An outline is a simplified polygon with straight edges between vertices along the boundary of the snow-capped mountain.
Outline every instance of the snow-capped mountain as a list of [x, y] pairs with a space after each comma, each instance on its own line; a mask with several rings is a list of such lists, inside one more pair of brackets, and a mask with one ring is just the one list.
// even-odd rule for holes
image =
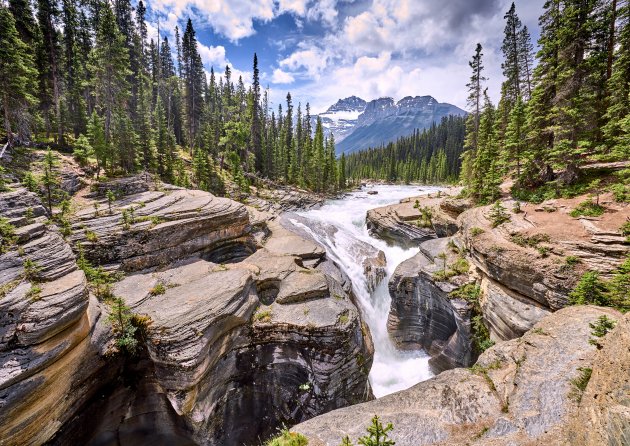
[[344, 152], [348, 153], [371, 147], [375, 147], [395, 140], [400, 137], [409, 135], [416, 129], [423, 129], [449, 115], [465, 115], [465, 111], [453, 105], [439, 102], [431, 96], [406, 97], [396, 102], [390, 97], [378, 98], [367, 103], [356, 96], [340, 100], [320, 116], [326, 134], [334, 133], [338, 153]]
[[[318, 114], [322, 121], [322, 125], [326, 136], [333, 134], [337, 142], [343, 140], [356, 126], [357, 120], [365, 108], [367, 103], [362, 99], [355, 96], [352, 96], [347, 98], [338, 100], [335, 104], [329, 107], [325, 113]], [[317, 115], [312, 118], [312, 127], [315, 129]]]

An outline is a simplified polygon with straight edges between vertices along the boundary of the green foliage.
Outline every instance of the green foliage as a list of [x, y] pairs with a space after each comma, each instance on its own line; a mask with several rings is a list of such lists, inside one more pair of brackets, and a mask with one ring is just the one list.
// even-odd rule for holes
[[613, 197], [616, 202], [623, 203], [630, 201], [630, 186], [622, 184], [615, 184], [611, 186], [610, 185], [610, 189], [613, 194]]
[[303, 435], [298, 433], [292, 432], [285, 428], [286, 429], [282, 429], [280, 435], [272, 439], [268, 440], [265, 444], [265, 446], [308, 446], [308, 439]]
[[150, 295], [155, 296], [161, 295], [165, 294], [166, 290], [166, 286], [161, 282], [159, 282], [149, 291]]
[[27, 299], [35, 301], [40, 299], [41, 298], [42, 286], [36, 283], [31, 286], [31, 287], [27, 293], [26, 292], [26, 297]]
[[548, 234], [535, 234], [529, 237], [520, 233], [516, 233], [511, 236], [511, 241], [516, 244], [523, 247], [538, 248], [540, 243], [550, 243], [550, 238]]
[[579, 402], [581, 399], [582, 395], [586, 388], [589, 382], [592, 375], [592, 368], [581, 367], [577, 369], [579, 373], [577, 377], [570, 380], [570, 382], [574, 388], [571, 396]]
[[622, 312], [626, 312], [630, 311], [630, 255], [625, 260], [614, 272], [611, 279], [607, 284], [607, 298], [610, 305]]
[[589, 327], [592, 329], [591, 334], [594, 338], [589, 339], [589, 343], [596, 346], [599, 350], [601, 347], [601, 338], [605, 337], [616, 325], [616, 321], [607, 317], [606, 315], [601, 315], [595, 323], [589, 323]]
[[368, 435], [358, 438], [358, 444], [364, 446], [391, 446], [395, 445], [395, 441], [389, 439], [389, 434], [394, 428], [392, 423], [388, 423], [384, 426], [377, 415], [373, 416], [371, 425], [367, 427]]
[[417, 208], [421, 215], [418, 225], [424, 228], [432, 228], [432, 217], [433, 217], [431, 208], [427, 206], [421, 206], [418, 200], [416, 200], [414, 206], [415, 210]]
[[112, 214], [112, 205], [116, 199], [116, 197], [113, 191], [108, 189], [106, 193], [106, 198], [108, 203], [108, 207], [110, 215]]
[[303, 435], [296, 432], [291, 432], [287, 429], [283, 429], [278, 436], [269, 440], [265, 444], [265, 446], [308, 446], [308, 439]]
[[473, 346], [476, 352], [481, 353], [493, 346], [496, 343], [490, 339], [490, 334], [484, 322], [482, 314], [478, 314], [473, 316], [471, 320], [472, 324], [471, 325], [473, 334], [472, 338], [473, 342]]
[[84, 167], [88, 165], [89, 157], [93, 155], [94, 151], [87, 136], [81, 134], [77, 139], [74, 146], [73, 151], [73, 156], [80, 165]]
[[488, 217], [490, 219], [492, 227], [495, 228], [506, 222], [510, 221], [510, 215], [506, 211], [505, 207], [501, 203], [498, 199], [491, 208]]
[[449, 295], [452, 298], [459, 298], [467, 301], [474, 304], [478, 304], [479, 299], [481, 292], [480, 287], [475, 284], [467, 284], [451, 292]]
[[24, 269], [23, 275], [26, 280], [33, 282], [37, 280], [38, 274], [41, 270], [41, 267], [33, 260], [29, 258], [25, 258], [23, 262], [23, 271]]
[[574, 209], [570, 213], [571, 216], [575, 218], [582, 216], [596, 217], [600, 216], [604, 213], [605, 209], [604, 207], [596, 203], [593, 203], [590, 199], [581, 203]]
[[597, 272], [589, 271], [584, 273], [575, 287], [569, 294], [569, 300], [572, 305], [598, 305], [605, 306], [609, 303], [606, 294], [606, 285], [601, 281]]
[[27, 190], [31, 192], [38, 193], [39, 191], [39, 183], [36, 177], [30, 172], [26, 172], [22, 180], [22, 184]]
[[57, 158], [53, 153], [49, 147], [44, 157], [43, 169], [44, 167], [44, 172], [41, 179], [45, 194], [45, 197], [49, 213], [52, 214], [52, 208], [54, 196], [58, 185], [58, 177], [55, 169], [58, 163]]
[[568, 266], [572, 267], [577, 265], [581, 263], [581, 259], [579, 257], [573, 256], [567, 256], [565, 259], [565, 264]]
[[484, 230], [478, 227], [472, 227], [470, 230], [470, 235], [473, 237], [475, 237], [485, 232], [484, 231]]
[[620, 227], [620, 233], [624, 236], [626, 237], [626, 243], [630, 243], [630, 219], [626, 219], [628, 220]]
[[15, 228], [9, 221], [9, 220], [3, 217], [0, 217], [0, 254], [4, 254], [6, 252], [15, 244], [17, 240], [17, 236], [15, 234]]
[[266, 323], [271, 322], [272, 316], [272, 310], [270, 309], [266, 309], [256, 312], [254, 315], [254, 321], [259, 322]]
[[115, 345], [119, 353], [123, 353], [131, 355], [135, 354], [138, 347], [138, 341], [135, 336], [137, 329], [132, 323], [133, 315], [129, 307], [125, 305], [124, 300], [118, 297], [113, 297], [109, 303], [110, 307], [110, 312], [108, 316], [108, 321], [110, 322], [115, 338]]

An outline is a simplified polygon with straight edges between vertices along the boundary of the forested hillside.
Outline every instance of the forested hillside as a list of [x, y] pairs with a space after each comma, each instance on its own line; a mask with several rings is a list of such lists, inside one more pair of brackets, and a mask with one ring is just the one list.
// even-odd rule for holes
[[417, 130], [410, 136], [401, 138], [394, 142], [382, 147], [374, 148], [351, 154], [347, 157], [346, 162], [348, 178], [358, 179], [369, 178], [389, 181], [416, 182], [435, 184], [457, 181], [459, 176], [464, 139], [466, 118], [457, 116], [450, 116], [442, 119], [439, 124], [434, 124], [428, 129], [421, 132]]
[[[499, 195], [499, 185], [507, 175], [513, 182], [512, 193], [518, 198], [539, 200], [601, 187], [597, 178], [590, 178], [582, 173], [582, 166], [597, 161], [630, 161], [630, 2], [611, 0], [578, 1], [572, 0], [548, 0], [540, 17], [541, 30], [538, 53], [534, 56], [528, 30], [519, 19], [513, 4], [505, 16], [506, 22], [502, 48], [504, 60], [502, 65], [504, 80], [498, 105], [491, 103], [485, 85], [482, 44], [478, 44], [470, 64], [472, 74], [468, 85], [470, 114], [467, 121], [466, 144], [461, 177], [469, 195], [481, 203], [494, 201]], [[627, 168], [611, 181], [627, 184], [630, 174]]]
[[188, 20], [185, 30], [175, 29], [175, 43], [159, 35], [157, 41], [148, 38], [145, 6], [141, 0], [134, 9], [130, 0], [81, 2], [77, 0], [37, 0], [35, 11], [28, 0], [9, 0], [8, 5], [0, 4], [0, 105], [3, 116], [2, 137], [8, 147], [35, 142], [74, 152], [79, 162], [96, 165], [97, 175], [118, 176], [143, 170], [158, 173], [164, 181], [215, 191], [221, 188], [218, 171], [229, 170], [237, 183], [244, 189], [249, 185], [245, 171], [287, 184], [293, 184], [319, 191], [333, 191], [345, 185], [344, 175], [335, 157], [334, 138], [324, 138], [320, 122], [312, 130], [309, 106], [295, 108], [288, 93], [285, 106], [270, 112], [268, 91], [261, 90], [256, 54], [253, 55], [253, 83], [246, 89], [242, 78], [234, 80], [228, 65], [220, 76], [212, 70], [208, 77], [203, 66], [192, 21]]
[[[587, 164], [630, 160], [630, 2], [614, 0], [577, 1], [567, 0], [548, 0], [540, 18], [541, 33], [536, 54], [527, 28], [519, 19], [514, 3], [505, 15], [505, 27], [502, 45], [504, 78], [499, 104], [493, 104], [487, 89], [482, 45], [478, 44], [470, 64], [472, 72], [468, 85], [468, 117], [466, 122], [464, 152], [460, 160], [453, 156], [461, 150], [462, 134], [459, 124], [444, 128], [444, 122], [422, 135], [415, 134], [382, 148], [371, 149], [348, 157], [348, 172], [350, 177], [402, 181], [438, 182], [455, 181], [461, 165], [461, 181], [466, 187], [465, 192], [481, 204], [491, 202], [499, 198], [499, 185], [508, 177], [513, 184], [512, 193], [518, 198], [539, 200], [565, 194], [574, 194], [602, 186], [592, 183], [599, 175], [585, 175], [580, 168]], [[627, 168], [605, 182], [616, 184], [630, 182]], [[446, 162], [439, 157], [442, 149], [446, 155]]]

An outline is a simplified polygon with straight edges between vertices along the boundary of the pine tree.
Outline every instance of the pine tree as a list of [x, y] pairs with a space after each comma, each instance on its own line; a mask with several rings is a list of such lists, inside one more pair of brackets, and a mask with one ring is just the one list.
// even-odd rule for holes
[[250, 132], [251, 138], [251, 145], [256, 161], [255, 170], [259, 172], [263, 172], [262, 140], [261, 130], [260, 101], [260, 91], [259, 74], [257, 54], [255, 52], [253, 62], [252, 102], [251, 119], [251, 128]]
[[479, 130], [483, 93], [483, 83], [487, 80], [483, 75], [484, 66], [482, 60], [483, 56], [481, 44], [478, 43], [473, 58], [469, 63], [472, 73], [470, 80], [467, 86], [469, 92], [468, 101], [468, 106], [470, 110], [467, 121], [465, 147], [467, 149], [463, 156], [462, 167], [462, 179], [465, 185], [471, 184], [473, 180], [473, 167], [478, 145]]
[[630, 2], [627, 3], [619, 9], [618, 13], [620, 28], [618, 42], [619, 48], [611, 65], [611, 74], [608, 80], [607, 89], [609, 93], [608, 99], [609, 103], [605, 117], [607, 121], [603, 129], [608, 145], [614, 155], [621, 160], [630, 158], [630, 146], [629, 142], [630, 136]]
[[56, 28], [56, 23], [59, 13], [56, 0], [38, 0], [38, 10], [37, 17], [41, 35], [41, 39], [38, 54], [38, 67], [40, 78], [40, 103], [46, 124], [48, 133], [52, 128], [56, 126], [56, 139], [58, 143], [63, 144], [63, 126], [61, 114], [61, 103], [62, 87], [60, 70], [61, 52], [59, 41], [59, 34]]
[[[104, 117], [104, 130], [105, 140], [108, 145], [112, 142], [112, 128], [115, 115], [124, 110], [129, 96], [129, 86], [127, 79], [130, 74], [128, 50], [125, 46], [124, 37], [118, 29], [113, 12], [108, 5], [101, 7], [96, 36], [95, 46], [90, 55], [89, 67], [92, 76], [91, 83], [94, 93], [96, 105]], [[103, 158], [101, 167], [105, 168], [107, 161]]]
[[36, 99], [34, 95], [36, 72], [31, 54], [29, 52], [26, 44], [20, 40], [13, 16], [6, 7], [0, 6], [0, 100], [3, 111], [4, 125], [9, 145], [13, 145], [14, 139], [13, 134], [15, 130], [21, 140], [27, 140], [30, 134], [30, 126], [31, 116], [29, 112], [30, 107], [36, 103]]
[[102, 119], [98, 115], [94, 110], [87, 124], [88, 137], [90, 144], [94, 151], [97, 162], [97, 178], [99, 177], [101, 169], [106, 169], [108, 161], [112, 158], [109, 149], [110, 146], [106, 138]]
[[181, 70], [184, 83], [188, 143], [192, 149], [197, 143], [201, 127], [200, 122], [203, 110], [203, 95], [205, 83], [205, 76], [201, 59], [198, 50], [196, 36], [191, 20], [189, 18], [182, 40], [182, 65]]
[[505, 163], [508, 169], [516, 168], [516, 178], [520, 180], [521, 174], [521, 170], [522, 158], [526, 143], [526, 115], [525, 104], [520, 96], [516, 102], [509, 116], [509, 121], [506, 132], [505, 149]]

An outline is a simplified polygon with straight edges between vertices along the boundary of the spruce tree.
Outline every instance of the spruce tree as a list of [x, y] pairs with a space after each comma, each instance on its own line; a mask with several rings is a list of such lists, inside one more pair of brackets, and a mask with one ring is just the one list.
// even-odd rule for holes
[[253, 62], [252, 102], [251, 119], [251, 128], [250, 132], [251, 138], [251, 147], [256, 159], [255, 171], [262, 172], [263, 168], [262, 146], [260, 105], [260, 91], [259, 74], [257, 54], [255, 52]]
[[[106, 144], [111, 144], [115, 116], [125, 110], [126, 102], [130, 93], [127, 79], [130, 73], [128, 51], [125, 45], [125, 39], [118, 29], [114, 15], [108, 4], [101, 7], [96, 36], [95, 46], [90, 55], [89, 66], [92, 78], [91, 83], [95, 98], [96, 105], [104, 118], [104, 132]], [[102, 166], [105, 169], [108, 160], [103, 159]], [[127, 157], [123, 154], [120, 159]]]
[[0, 102], [3, 112], [4, 128], [10, 146], [14, 141], [14, 131], [18, 134], [19, 139], [26, 140], [30, 137], [30, 125], [31, 121], [30, 108], [36, 103], [35, 92], [36, 77], [37, 73], [34, 67], [33, 60], [27, 46], [19, 37], [13, 16], [6, 7], [0, 6]]

